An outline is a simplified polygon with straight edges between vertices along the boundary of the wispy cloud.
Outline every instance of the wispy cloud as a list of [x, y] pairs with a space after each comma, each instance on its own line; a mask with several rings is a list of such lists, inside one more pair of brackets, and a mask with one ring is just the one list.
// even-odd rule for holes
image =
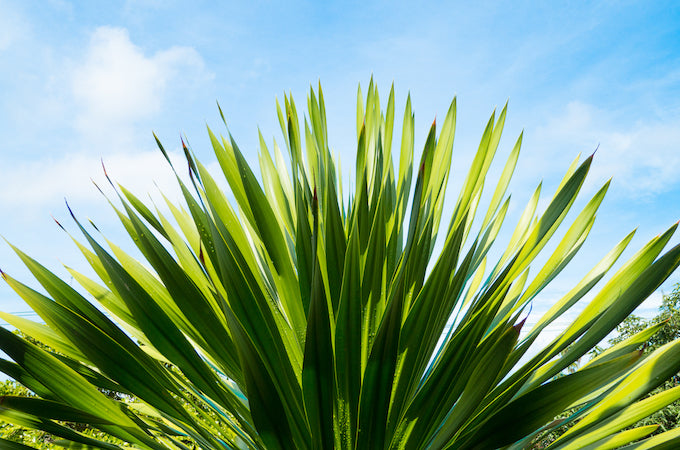
[[598, 148], [597, 164], [593, 166], [589, 181], [599, 185], [602, 180], [613, 176], [618, 189], [626, 195], [636, 197], [643, 197], [661, 193], [675, 189], [680, 185], [680, 143], [680, 130], [677, 126], [677, 117], [666, 120], [641, 120], [631, 123], [618, 122], [616, 117], [605, 111], [583, 102], [571, 101], [564, 110], [546, 120], [544, 124], [535, 130], [536, 148], [549, 148], [553, 151], [562, 149], [571, 153], [578, 151], [589, 152]]
[[[101, 196], [91, 181], [104, 188], [108, 187], [102, 168], [102, 162], [99, 156], [87, 154], [77, 154], [51, 160], [46, 159], [19, 164], [0, 178], [0, 203], [8, 208], [16, 207], [29, 208], [43, 207], [53, 203], [61, 203], [63, 198], [80, 201], [102, 201]], [[131, 153], [107, 155], [104, 160], [107, 171], [116, 181], [142, 197], [146, 193], [154, 193], [161, 189], [172, 198], [178, 193], [174, 176], [169, 166], [159, 151], [143, 151]], [[183, 168], [183, 156], [178, 152], [173, 152], [172, 158], [177, 166]], [[25, 180], [33, 180], [29, 184]]]

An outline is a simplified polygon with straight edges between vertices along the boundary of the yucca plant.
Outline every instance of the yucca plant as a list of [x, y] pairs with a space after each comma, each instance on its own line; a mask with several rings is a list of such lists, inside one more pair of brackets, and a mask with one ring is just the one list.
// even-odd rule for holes
[[[592, 290], [616, 262], [633, 237], [630, 232], [528, 330], [523, 327], [532, 300], [574, 257], [591, 229], [609, 183], [595, 193], [534, 273], [528, 270], [570, 212], [593, 158], [573, 162], [544, 211], [537, 213], [541, 185], [536, 189], [507, 242], [496, 242], [511, 200], [506, 191], [520, 153], [521, 134], [489, 196], [482, 196], [505, 122], [506, 108], [490, 118], [454, 208], [445, 208], [444, 195], [451, 165], [456, 113], [455, 98], [438, 133], [432, 123], [419, 163], [414, 166], [414, 117], [407, 99], [399, 147], [392, 145], [395, 113], [393, 88], [383, 113], [375, 84], [369, 83], [365, 101], [358, 89], [356, 178], [346, 201], [339, 166], [329, 147], [322, 90], [309, 90], [307, 116], [301, 129], [293, 97], [285, 96], [284, 108], [276, 105], [286, 150], [260, 142], [261, 181], [255, 175], [229, 133], [226, 139], [208, 130], [214, 151], [236, 203], [232, 204], [212, 174], [183, 146], [191, 178], [177, 177], [185, 203], [156, 208], [116, 184], [110, 204], [146, 261], [140, 263], [113, 242], [106, 241], [72, 214], [83, 241], [74, 240], [100, 280], [69, 270], [82, 289], [77, 290], [19, 250], [15, 249], [49, 297], [4, 274], [5, 281], [43, 318], [45, 325], [2, 313], [1, 317], [26, 335], [48, 346], [42, 348], [5, 329], [0, 329], [0, 348], [14, 361], [0, 360], [0, 369], [36, 394], [32, 398], [5, 397], [0, 400], [0, 419], [52, 433], [56, 444], [71, 448], [206, 449], [516, 449], [537, 447], [545, 435], [569, 426], [549, 447], [554, 449], [613, 448], [659, 448], [680, 445], [680, 430], [672, 430], [641, 441], [655, 426], [620, 431], [680, 397], [678, 388], [639, 400], [680, 369], [680, 344], [674, 341], [645, 356], [638, 349], [662, 324], [643, 331], [614, 346], [571, 373], [563, 372], [604, 338], [680, 265], [680, 245], [661, 254], [678, 224], [653, 239], [609, 278], [570, 325], [544, 348], [532, 348], [539, 334]], [[89, 424], [126, 444], [105, 443], [73, 430], [69, 422]], [[500, 257], [487, 259], [495, 243]], [[447, 227], [440, 228], [441, 218], [450, 216]], [[5, 441], [2, 448], [25, 448]]]

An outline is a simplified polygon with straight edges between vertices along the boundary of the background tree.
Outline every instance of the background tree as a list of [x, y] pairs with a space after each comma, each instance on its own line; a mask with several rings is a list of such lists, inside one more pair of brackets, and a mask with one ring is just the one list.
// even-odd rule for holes
[[[608, 340], [610, 346], [615, 345], [643, 330], [656, 325], [662, 326], [642, 347], [646, 353], [650, 352], [667, 343], [671, 342], [680, 337], [680, 283], [677, 283], [670, 294], [664, 294], [657, 315], [648, 319], [635, 315], [631, 315], [622, 322], [616, 329], [616, 336]], [[658, 424], [659, 428], [655, 433], [663, 432], [677, 427], [680, 420], [680, 401], [676, 401], [634, 425], [636, 427], [654, 424]], [[649, 394], [652, 395], [680, 386], [680, 374], [676, 374], [666, 381], [659, 387]]]
[[[64, 448], [54, 443], [55, 437], [47, 432], [5, 421], [0, 418], [0, 437], [9, 441], [24, 444], [38, 449], [55, 450]], [[119, 444], [124, 442], [87, 424], [61, 421], [56, 422], [70, 429], [106, 443]], [[8, 413], [2, 409], [2, 401], [6, 396], [13, 397], [24, 397], [35, 398], [36, 394], [12, 379], [3, 381], [0, 385], [0, 412]], [[41, 342], [17, 330], [13, 330], [14, 334], [47, 352], [63, 357], [60, 353], [50, 348]], [[131, 401], [132, 397], [110, 390], [99, 388], [100, 392], [115, 401]], [[2, 443], [0, 443], [0, 449], [2, 449]]]
[[[0, 420], [0, 437], [10, 441], [32, 446], [39, 449], [54, 449], [58, 448], [51, 443], [52, 437], [50, 434], [43, 431], [28, 428], [18, 425]], [[31, 397], [35, 395], [29, 390], [13, 380], [5, 380], [0, 385], [0, 396], [16, 396]]]
[[658, 314], [652, 318], [646, 319], [636, 315], [631, 315], [622, 322], [616, 329], [617, 335], [608, 341], [609, 345], [614, 345], [642, 330], [657, 324], [663, 324], [659, 331], [650, 338], [646, 343], [646, 351], [650, 351], [659, 347], [680, 337], [680, 282], [673, 287], [672, 293], [663, 295]]

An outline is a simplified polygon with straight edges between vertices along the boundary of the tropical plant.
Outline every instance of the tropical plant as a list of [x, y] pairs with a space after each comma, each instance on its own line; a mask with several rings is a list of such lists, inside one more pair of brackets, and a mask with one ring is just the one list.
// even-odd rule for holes
[[[661, 254], [678, 224], [651, 240], [608, 279], [573, 322], [545, 348], [533, 348], [538, 335], [593, 289], [615, 263], [634, 235], [630, 232], [528, 330], [522, 330], [531, 301], [569, 263], [585, 241], [609, 183], [603, 186], [576, 216], [533, 277], [528, 269], [565, 219], [582, 186], [593, 157], [574, 161], [544, 211], [537, 215], [541, 184], [534, 192], [498, 259], [487, 261], [511, 202], [506, 192], [518, 158], [522, 135], [517, 140], [483, 211], [482, 196], [505, 122], [506, 107], [491, 116], [453, 209], [444, 207], [456, 120], [455, 98], [438, 133], [432, 123], [419, 163], [414, 166], [414, 118], [407, 98], [396, 169], [393, 165], [394, 91], [382, 112], [377, 88], [371, 81], [364, 100], [358, 89], [356, 178], [346, 201], [339, 166], [329, 148], [323, 92], [310, 90], [303, 129], [292, 96], [277, 110], [288, 158], [274, 142], [272, 152], [260, 136], [260, 182], [231, 136], [219, 138], [209, 129], [212, 146], [235, 201], [233, 206], [217, 181], [183, 144], [191, 180], [176, 176], [186, 204], [151, 207], [117, 184], [111, 206], [145, 259], [143, 264], [112, 242], [105, 243], [72, 214], [84, 241], [73, 239], [101, 281], [68, 269], [93, 302], [18, 249], [14, 249], [45, 290], [48, 297], [5, 274], [5, 281], [45, 320], [45, 325], [3, 313], [0, 317], [52, 350], [45, 350], [1, 328], [0, 347], [13, 361], [1, 361], [0, 369], [35, 393], [35, 398], [3, 397], [0, 418], [51, 433], [58, 445], [118, 449], [66, 427], [61, 422], [87, 423], [139, 449], [391, 449], [448, 448], [455, 449], [530, 448], [558, 426], [578, 421], [549, 448], [613, 448], [646, 437], [655, 426], [619, 431], [680, 397], [678, 390], [637, 401], [680, 369], [680, 345], [676, 340], [644, 355], [635, 349], [656, 330], [638, 332], [567, 376], [555, 377], [604, 338], [680, 265], [680, 245]], [[678, 445], [680, 430], [676, 429], [633, 444], [629, 449]], [[125, 401], [102, 394], [102, 390], [125, 394]], [[441, 218], [451, 212], [447, 228], [440, 229]]]

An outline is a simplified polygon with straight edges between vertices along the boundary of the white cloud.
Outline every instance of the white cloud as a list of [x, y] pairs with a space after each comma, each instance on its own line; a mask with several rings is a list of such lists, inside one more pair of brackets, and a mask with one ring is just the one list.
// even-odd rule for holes
[[[191, 47], [172, 47], [147, 55], [131, 41], [126, 29], [101, 26], [92, 33], [88, 48], [80, 61], [65, 64], [70, 68], [61, 75], [50, 76], [51, 89], [64, 101], [43, 103], [43, 107], [58, 105], [54, 109], [74, 125], [77, 132], [70, 141], [72, 146], [48, 157], [22, 162], [0, 160], [4, 169], [0, 178], [0, 204], [4, 207], [18, 207], [45, 206], [65, 198], [83, 201], [102, 200], [91, 180], [92, 176], [101, 187], [107, 184], [103, 177], [100, 158], [104, 157], [107, 169], [114, 179], [142, 196], [148, 192], [157, 192], [154, 181], [165, 190], [176, 192], [174, 176], [158, 149], [140, 149], [136, 141], [140, 129], [148, 130], [147, 125], [141, 122], [162, 111], [164, 101], [170, 96], [211, 76], [206, 70], [201, 56]], [[178, 167], [185, 168], [184, 163], [178, 163]], [[97, 152], [89, 152], [88, 148], [94, 148]]]
[[[534, 353], [544, 348], [548, 345], [555, 339], [562, 334], [562, 332], [568, 328], [576, 317], [577, 313], [569, 311], [547, 326], [540, 334], [532, 346], [533, 352]], [[527, 335], [540, 317], [540, 315], [529, 319], [522, 330], [522, 338]]]
[[[99, 157], [86, 154], [77, 154], [51, 160], [46, 159], [19, 164], [0, 178], [0, 204], [7, 208], [16, 207], [26, 208], [43, 206], [60, 201], [65, 197], [70, 200], [103, 202], [101, 195], [92, 183], [93, 179], [101, 188], [107, 188], [108, 184], [103, 174], [102, 163]], [[157, 193], [159, 188], [172, 199], [178, 197], [178, 190], [173, 173], [159, 151], [144, 151], [135, 153], [114, 154], [105, 157], [104, 162], [108, 173], [114, 181], [123, 185], [141, 198], [146, 198], [145, 193]], [[179, 170], [186, 166], [180, 153], [171, 153], [175, 165]]]
[[[7, 212], [15, 220], [19, 215], [30, 218], [52, 212], [63, 211], [65, 198], [71, 205], [90, 208], [91, 206], [107, 208], [105, 200], [93, 182], [106, 193], [110, 199], [115, 199], [115, 195], [105, 176], [100, 156], [83, 153], [79, 153], [52, 159], [45, 159], [17, 164], [0, 176], [0, 209]], [[117, 185], [122, 185], [145, 203], [149, 204], [149, 198], [163, 211], [167, 209], [161, 193], [176, 205], [184, 204], [183, 196], [172, 169], [159, 150], [145, 150], [131, 153], [116, 153], [105, 156], [102, 160], [109, 178]], [[186, 160], [179, 148], [168, 152], [173, 165], [186, 185], [190, 186]], [[217, 161], [204, 163], [220, 188], [226, 193], [228, 199], [234, 201], [225, 178]], [[8, 163], [0, 163], [0, 167], [8, 167]]]
[[680, 182], [680, 129], [677, 125], [677, 120], [655, 120], [640, 121], [631, 125], [618, 124], [615, 118], [591, 105], [579, 102], [571, 102], [562, 113], [548, 119], [545, 125], [535, 131], [536, 139], [543, 148], [560, 151], [564, 150], [572, 155], [575, 151], [589, 152], [598, 148], [596, 158], [591, 170], [590, 182], [598, 185], [603, 180], [613, 176], [616, 185], [628, 195], [638, 197], [653, 195], [676, 188]]
[[125, 132], [138, 121], [151, 117], [161, 111], [164, 98], [168, 91], [212, 76], [206, 71], [202, 57], [191, 47], [171, 47], [148, 56], [132, 42], [126, 28], [100, 27], [92, 34], [89, 47], [82, 62], [76, 65], [72, 75], [72, 92], [78, 107], [75, 121], [77, 129], [87, 135], [97, 136], [100, 132], [115, 133]]

